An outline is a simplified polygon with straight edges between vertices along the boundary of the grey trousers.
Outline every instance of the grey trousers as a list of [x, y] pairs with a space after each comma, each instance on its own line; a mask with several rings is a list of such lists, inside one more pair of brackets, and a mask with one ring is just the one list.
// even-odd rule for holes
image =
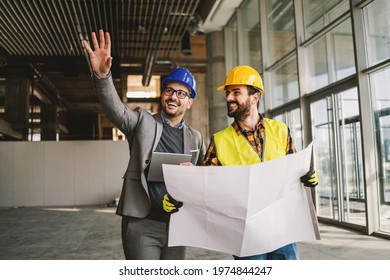
[[168, 223], [161, 222], [149, 219], [128, 217], [123, 215], [122, 220], [122, 242], [126, 260], [183, 260], [185, 257], [185, 247], [181, 246], [175, 247], [168, 247]]

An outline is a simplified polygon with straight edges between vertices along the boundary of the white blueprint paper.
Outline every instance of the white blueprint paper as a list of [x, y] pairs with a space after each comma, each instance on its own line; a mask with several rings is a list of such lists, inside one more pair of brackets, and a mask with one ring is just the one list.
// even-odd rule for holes
[[243, 166], [202, 167], [192, 166], [163, 165], [164, 178], [169, 193], [176, 199], [185, 203], [179, 212], [172, 215], [169, 230], [169, 246], [190, 246], [219, 251], [239, 256], [247, 256], [269, 252], [293, 242], [312, 240], [317, 240], [315, 232], [317, 224], [313, 223], [310, 211], [310, 205], [306, 191], [298, 179], [309, 171], [312, 147], [311, 143], [305, 150], [274, 160], [258, 164]]

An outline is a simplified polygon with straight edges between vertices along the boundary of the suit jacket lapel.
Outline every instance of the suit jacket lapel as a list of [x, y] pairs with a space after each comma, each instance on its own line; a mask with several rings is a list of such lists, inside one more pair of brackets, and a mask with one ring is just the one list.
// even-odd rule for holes
[[192, 139], [190, 131], [186, 125], [184, 125], [183, 130], [183, 135], [184, 149], [184, 153], [186, 154], [190, 154], [190, 152], [192, 144]]

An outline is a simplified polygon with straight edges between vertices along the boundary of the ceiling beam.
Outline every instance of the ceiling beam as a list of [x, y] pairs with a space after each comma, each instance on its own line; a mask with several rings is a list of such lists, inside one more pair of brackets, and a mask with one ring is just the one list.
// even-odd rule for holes
[[2, 119], [0, 119], [0, 133], [17, 139], [23, 139], [23, 134], [17, 131], [13, 130], [11, 124]]

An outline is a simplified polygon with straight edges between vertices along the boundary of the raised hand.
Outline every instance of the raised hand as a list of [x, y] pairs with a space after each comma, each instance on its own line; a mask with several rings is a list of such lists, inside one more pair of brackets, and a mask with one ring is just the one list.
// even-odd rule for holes
[[112, 58], [110, 52], [111, 48], [111, 44], [110, 37], [109, 33], [99, 29], [99, 44], [96, 35], [93, 31], [91, 34], [93, 47], [95, 47], [93, 51], [90, 46], [86, 40], [82, 41], [83, 45], [89, 54], [91, 66], [93, 71], [100, 77], [107, 76], [110, 70], [112, 63]]

